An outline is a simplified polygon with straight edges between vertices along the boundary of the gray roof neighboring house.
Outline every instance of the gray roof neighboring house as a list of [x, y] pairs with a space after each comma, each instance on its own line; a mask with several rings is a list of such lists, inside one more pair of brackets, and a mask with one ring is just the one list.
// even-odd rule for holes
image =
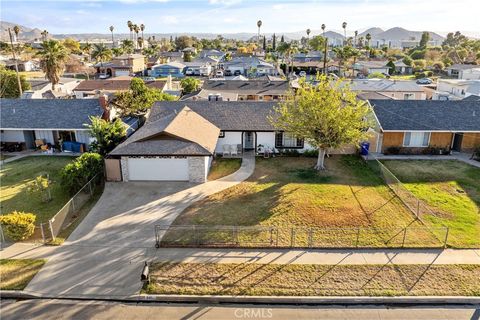
[[463, 101], [480, 101], [480, 95], [471, 95], [467, 97], [463, 99], [461, 100]]
[[466, 70], [480, 67], [479, 65], [467, 64], [454, 64], [446, 68], [448, 71], [448, 69], [455, 70]]
[[90, 123], [89, 116], [102, 116], [104, 112], [97, 99], [0, 99], [1, 129], [86, 129], [84, 125]]
[[357, 80], [351, 80], [350, 85], [351, 89], [355, 91], [360, 91], [364, 92], [371, 91], [379, 92], [383, 91], [390, 92], [394, 91], [397, 92], [423, 92], [423, 88], [414, 82], [416, 81], [406, 81], [383, 79], [359, 79]]
[[285, 80], [279, 81], [251, 80], [247, 81], [239, 80], [230, 80], [226, 81], [210, 80], [203, 83], [202, 89], [220, 93], [224, 92], [228, 92], [246, 95], [287, 95], [289, 88], [289, 82]]
[[187, 106], [204, 118], [222, 130], [227, 131], [275, 131], [274, 126], [268, 121], [268, 117], [274, 114], [273, 108], [277, 103], [273, 102], [241, 101], [231, 102], [233, 101], [164, 101], [160, 102], [156, 102], [152, 108], [149, 118], [153, 120], [162, 118], [166, 115], [180, 111], [183, 107]]
[[357, 61], [354, 65], [355, 68], [361, 67], [365, 68], [369, 68], [373, 69], [378, 68], [384, 68], [388, 67], [387, 65], [388, 61]]
[[480, 132], [480, 101], [462, 101], [418, 100], [369, 100], [372, 106], [375, 114], [383, 131], [425, 131], [470, 132]]

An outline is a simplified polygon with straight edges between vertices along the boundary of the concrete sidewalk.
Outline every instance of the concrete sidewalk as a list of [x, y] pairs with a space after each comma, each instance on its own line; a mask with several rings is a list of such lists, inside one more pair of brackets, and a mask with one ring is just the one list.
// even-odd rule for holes
[[452, 152], [452, 155], [386, 155], [378, 153], [372, 153], [367, 156], [367, 160], [372, 160], [376, 159], [381, 160], [438, 160], [455, 160], [463, 162], [476, 167], [480, 167], [480, 162], [475, 160], [471, 159], [471, 154], [469, 154], [458, 152]]
[[134, 260], [138, 262], [149, 261], [202, 263], [248, 263], [271, 264], [320, 264], [324, 265], [351, 264], [359, 265], [366, 264], [480, 264], [480, 249], [389, 249], [361, 249], [357, 250], [317, 249], [302, 250], [298, 249], [293, 250], [287, 249], [229, 249], [225, 248], [213, 249], [185, 248], [164, 248], [156, 249], [152, 246], [131, 248], [127, 254], [126, 249], [120, 246], [116, 247], [70, 245], [66, 244], [60, 247], [42, 246], [18, 243], [4, 249], [1, 253], [2, 258], [22, 259], [33, 258], [51, 259], [59, 258], [64, 255], [63, 251], [75, 251], [76, 255], [69, 259], [74, 260], [81, 260], [83, 254], [90, 255], [112, 256], [118, 249], [126, 254], [120, 259], [130, 263]]

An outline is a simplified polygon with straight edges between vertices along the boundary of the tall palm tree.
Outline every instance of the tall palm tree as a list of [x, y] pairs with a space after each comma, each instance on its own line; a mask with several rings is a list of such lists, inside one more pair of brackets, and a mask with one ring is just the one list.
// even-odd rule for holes
[[346, 36], [346, 32], [347, 22], [343, 22], [342, 25], [343, 30], [344, 28], [344, 32], [345, 44], [346, 42], [347, 37]]
[[262, 25], [262, 21], [260, 20], [257, 21], [258, 32], [258, 36], [257, 40], [259, 44], [260, 42], [260, 29]]
[[139, 25], [134, 24], [133, 26], [133, 30], [135, 34], [134, 43], [135, 43], [135, 47], [137, 50], [138, 39], [138, 35], [140, 30], [138, 26]]
[[41, 32], [43, 42], [44, 41], [46, 41], [47, 40], [48, 32], [49, 31], [45, 30]]
[[144, 39], [144, 34], [145, 26], [143, 23], [140, 25], [141, 35], [142, 39]]
[[127, 21], [127, 25], [129, 29], [130, 33], [130, 40], [132, 40], [132, 37], [133, 25], [132, 21], [128, 20], [130, 21]]
[[40, 57], [41, 61], [42, 68], [46, 75], [46, 77], [52, 84], [52, 90], [55, 90], [55, 85], [59, 83], [60, 76], [63, 72], [65, 64], [69, 56], [68, 51], [63, 44], [58, 41], [54, 40], [46, 40], [42, 43], [40, 51], [36, 54]]
[[284, 42], [279, 45], [278, 50], [281, 54], [282, 53], [286, 61], [286, 65], [287, 77], [290, 72], [289, 71], [289, 63], [290, 61], [292, 72], [293, 70], [293, 55], [298, 52], [298, 48], [296, 46], [293, 42], [287, 43], [288, 42]]
[[339, 60], [339, 74], [341, 77], [342, 73], [342, 68], [343, 62], [347, 60], [351, 57], [351, 53], [352, 53], [351, 47], [345, 46], [343, 47], [335, 47], [333, 50], [336, 56]]
[[366, 41], [367, 41], [367, 45], [368, 47], [370, 46], [370, 42], [371, 38], [372, 38], [370, 33], [367, 33], [365, 37]]
[[356, 49], [357, 45], [357, 40], [358, 32], [357, 29], [354, 33], [354, 46]]
[[13, 30], [15, 34], [16, 40], [17, 42], [18, 40], [18, 36], [20, 31], [20, 27], [17, 25], [13, 27]]
[[102, 69], [103, 67], [103, 62], [110, 60], [112, 56], [112, 51], [109, 49], [103, 44], [95, 44], [93, 51], [92, 56], [96, 61], [97, 63], [100, 62], [101, 66]]
[[307, 48], [308, 46], [309, 40], [309, 36], [311, 32], [311, 31], [308, 27], [306, 31], [307, 37]]
[[92, 60], [91, 59], [91, 52], [93, 47], [91, 43], [87, 42], [86, 42], [82, 50], [84, 50], [82, 51], [88, 55], [88, 61]]
[[[18, 64], [15, 53], [15, 49], [13, 43], [13, 38], [12, 33], [10, 28], [8, 28], [8, 30], [11, 46], [12, 54], [15, 66], [15, 69], [17, 78], [17, 82], [19, 93], [20, 97], [21, 96], [23, 92], [18, 68]], [[17, 33], [18, 35], [19, 30], [18, 26], [15, 26], [14, 31], [16, 35]], [[18, 28], [18, 33], [15, 29], [16, 28]]]
[[323, 24], [321, 26], [323, 37], [325, 37], [325, 32], [326, 26], [327, 25]]
[[112, 43], [112, 47], [115, 47], [114, 42], [114, 37], [113, 33], [114, 29], [114, 26], [113, 25], [109, 27], [110, 32], [111, 32]]

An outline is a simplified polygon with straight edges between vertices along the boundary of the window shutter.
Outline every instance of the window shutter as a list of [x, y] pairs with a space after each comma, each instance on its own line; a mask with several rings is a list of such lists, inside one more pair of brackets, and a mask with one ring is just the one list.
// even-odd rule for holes
[[411, 132], [405, 132], [404, 135], [404, 143], [403, 141], [404, 146], [409, 146], [410, 144], [411, 136]]

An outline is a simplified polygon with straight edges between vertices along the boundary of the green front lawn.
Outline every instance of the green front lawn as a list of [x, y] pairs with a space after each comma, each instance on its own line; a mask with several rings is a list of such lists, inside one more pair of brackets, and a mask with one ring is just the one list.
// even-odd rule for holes
[[2, 153], [1, 155], [0, 153], [0, 161], [6, 160], [7, 159], [13, 157], [13, 155], [7, 155]]
[[241, 159], [218, 158], [213, 160], [213, 162], [210, 171], [208, 175], [208, 180], [215, 180], [231, 174], [239, 169], [241, 165]]
[[28, 284], [35, 275], [41, 268], [44, 264], [46, 260], [36, 259], [0, 259], [0, 277], [1, 281], [0, 286], [0, 290], [23, 290]]
[[450, 227], [449, 244], [455, 247], [480, 247], [480, 169], [455, 160], [448, 161], [444, 160], [435, 161], [419, 160], [409, 160], [405, 161], [389, 160], [383, 162], [414, 195], [425, 202], [431, 209], [431, 214], [427, 213], [422, 215], [422, 219], [431, 226], [439, 226], [444, 225]]
[[[394, 195], [379, 176], [356, 156], [334, 156], [326, 160], [327, 171], [319, 172], [312, 169], [317, 159], [301, 157], [280, 157], [268, 159], [257, 158], [255, 171], [249, 179], [236, 186], [210, 196], [188, 208], [174, 221], [173, 225], [192, 225], [213, 226], [217, 225], [238, 226], [275, 226], [288, 230], [286, 234], [282, 234], [279, 241], [286, 240], [282, 245], [289, 245], [288, 239], [291, 227], [312, 227], [327, 228], [328, 231], [315, 235], [315, 242], [328, 246], [355, 246], [357, 227], [363, 228], [359, 239], [364, 246], [401, 246], [402, 236], [399, 231], [406, 227], [411, 228], [407, 240], [413, 246], [429, 245], [439, 240], [417, 221], [412, 214]], [[306, 231], [296, 233], [297, 245], [306, 244], [308, 235]], [[165, 241], [187, 233], [172, 230], [164, 237]], [[342, 232], [332, 228], [344, 228]], [[249, 237], [261, 237], [258, 233]]]
[[283, 296], [287, 295], [300, 296], [476, 296], [480, 295], [480, 265], [319, 265], [281, 264], [264, 264], [246, 263], [242, 264], [188, 263], [155, 263], [151, 268], [152, 283], [145, 288], [145, 292], [151, 294], [183, 294], [206, 295], [246, 295]]
[[[61, 209], [69, 199], [71, 195], [60, 185], [60, 170], [68, 163], [74, 160], [74, 157], [48, 156], [31, 156], [3, 165], [0, 171], [1, 186], [0, 187], [0, 206], [2, 215], [15, 211], [23, 211], [33, 213], [37, 216], [36, 224], [45, 222]], [[52, 200], [46, 203], [41, 201], [40, 197], [27, 193], [25, 186], [30, 182], [43, 172], [47, 172], [52, 182], [51, 190]]]

